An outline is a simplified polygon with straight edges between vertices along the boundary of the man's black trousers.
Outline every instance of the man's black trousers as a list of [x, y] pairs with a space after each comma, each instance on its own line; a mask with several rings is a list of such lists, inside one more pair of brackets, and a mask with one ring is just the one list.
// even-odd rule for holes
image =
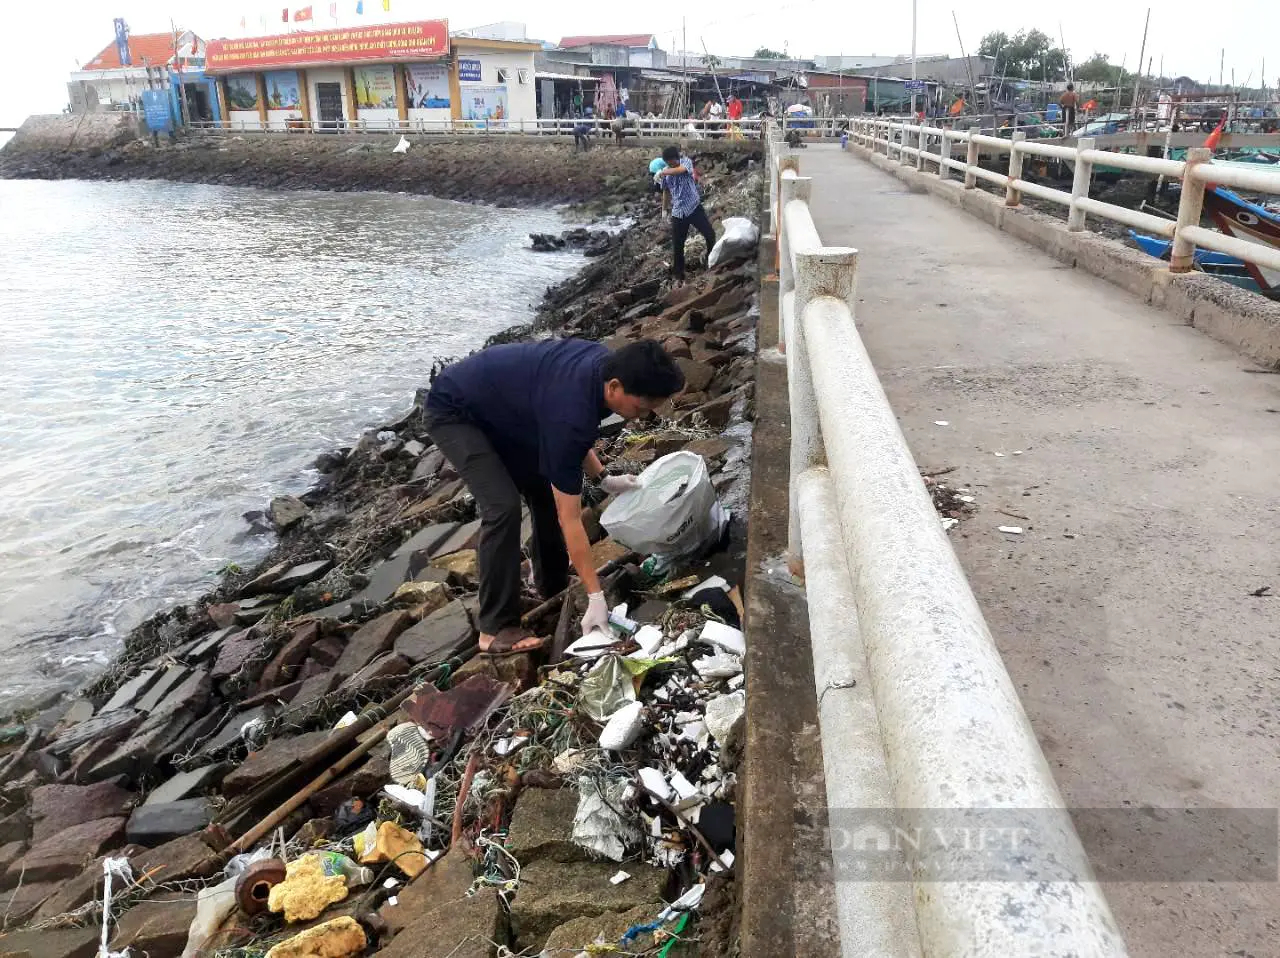
[[672, 274], [678, 280], [683, 280], [685, 276], [685, 246], [691, 226], [699, 231], [706, 242], [708, 257], [716, 241], [713, 227], [703, 206], [699, 204], [688, 217], [671, 216], [672, 240]]
[[521, 554], [522, 496], [530, 511], [533, 526], [532, 555], [535, 583], [543, 597], [553, 596], [568, 586], [569, 561], [550, 483], [538, 474], [535, 465], [513, 469], [501, 459], [486, 435], [476, 424], [427, 412], [427, 429], [435, 444], [461, 476], [475, 500], [482, 524], [478, 549], [480, 614], [477, 624], [483, 633], [494, 635], [503, 627], [519, 625], [521, 614]]

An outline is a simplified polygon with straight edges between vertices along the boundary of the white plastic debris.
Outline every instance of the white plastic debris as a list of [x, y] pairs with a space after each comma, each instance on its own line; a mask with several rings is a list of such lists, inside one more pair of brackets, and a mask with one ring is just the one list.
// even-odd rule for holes
[[693, 661], [692, 665], [701, 677], [705, 679], [722, 678], [729, 678], [742, 673], [742, 666], [741, 659], [735, 654], [717, 650], [716, 652]]
[[729, 687], [733, 690], [741, 689], [745, 682], [745, 676], [740, 674], [730, 679], [728, 683]]
[[434, 810], [436, 785], [434, 777], [428, 782], [426, 792], [420, 790], [399, 785], [395, 783], [388, 783], [383, 789], [384, 793], [398, 806], [420, 817], [427, 817], [433, 814]]
[[1022, 450], [1015, 450], [1012, 454], [1015, 456], [1020, 456], [1024, 454]]
[[994, 452], [994, 456], [999, 457], [1004, 457], [1005, 454], [1002, 452]]
[[658, 918], [659, 922], [666, 922], [682, 912], [697, 910], [705, 893], [706, 885], [701, 883], [693, 886], [659, 914]]
[[103, 901], [103, 919], [98, 958], [128, 958], [130, 952], [127, 947], [121, 952], [111, 952], [108, 943], [112, 921], [111, 911], [113, 878], [118, 877], [123, 884], [131, 883], [133, 878], [131, 869], [127, 858], [120, 857], [103, 859], [104, 882]]
[[723, 750], [729, 748], [734, 741], [745, 714], [745, 691], [740, 690], [711, 699], [707, 704], [705, 720], [710, 733]]
[[665, 800], [669, 800], [673, 794], [672, 790], [665, 777], [658, 769], [651, 767], [642, 767], [638, 773], [641, 782], [647, 791]]
[[337, 722], [333, 727], [334, 730], [345, 728], [353, 724], [357, 721], [357, 715], [352, 711], [347, 711]]
[[1019, 535], [1024, 533], [1023, 527], [1017, 526], [999, 526], [998, 531], [1003, 533]]
[[948, 531], [959, 524], [959, 520], [952, 517], [942, 517], [941, 520], [942, 527], [944, 531]]
[[399, 880], [395, 878], [387, 878], [383, 883], [382, 887], [385, 889], [392, 889], [396, 887], [400, 884]]
[[688, 800], [696, 797], [701, 797], [701, 793], [698, 788], [694, 785], [680, 772], [676, 771], [670, 778], [670, 782], [671, 786], [682, 801]]
[[686, 724], [682, 727], [681, 734], [681, 739], [698, 744], [708, 735], [708, 730], [705, 722], [698, 720]]
[[410, 147], [410, 142], [402, 134], [397, 145], [392, 149], [393, 154], [402, 154], [407, 153]]
[[621, 870], [614, 874], [610, 880], [611, 885], [618, 885], [630, 879], [631, 875], [628, 873]]
[[728, 850], [719, 853], [719, 857], [720, 861], [713, 861], [710, 867], [710, 871], [714, 873], [719, 873], [724, 871], [726, 867], [732, 868], [735, 858], [733, 852]]
[[595, 629], [576, 640], [565, 649], [565, 655], [589, 658], [597, 658], [605, 653], [605, 651], [618, 642], [618, 638], [603, 630]]
[[748, 253], [755, 248], [759, 240], [759, 229], [751, 220], [741, 217], [727, 217], [722, 222], [722, 235], [713, 246], [708, 255], [708, 267], [714, 267], [721, 261]]
[[938, 420], [933, 423], [938, 426], [945, 427], [950, 425], [949, 421], [942, 420]]
[[235, 888], [238, 878], [230, 877], [220, 884], [204, 888], [198, 892], [196, 900], [196, 913], [189, 928], [188, 939], [181, 958], [192, 958], [203, 950], [206, 943], [218, 930], [226, 919], [236, 908]]
[[710, 588], [719, 588], [726, 592], [730, 590], [729, 583], [722, 576], [716, 575], [708, 578], [684, 592], [681, 597], [684, 600], [689, 600], [700, 591]]
[[575, 814], [572, 838], [575, 843], [615, 862], [621, 862], [625, 856], [627, 846], [638, 844], [642, 837], [637, 827], [614, 810], [621, 806], [621, 795], [627, 784], [627, 779], [597, 779], [586, 775], [578, 777], [580, 800]]
[[745, 655], [745, 639], [743, 634], [740, 630], [713, 620], [707, 620], [699, 636], [699, 640], [739, 656]]
[[530, 734], [526, 732], [520, 732], [510, 737], [505, 737], [497, 741], [494, 745], [494, 752], [500, 756], [505, 756], [514, 752], [529, 742], [530, 738]]
[[398, 896], [389, 896], [386, 902], [389, 906], [394, 907], [398, 906]]
[[972, 503], [976, 502], [976, 497], [971, 495], [957, 495], [957, 499], [962, 502], [967, 503]]
[[637, 701], [629, 703], [616, 711], [609, 719], [599, 737], [599, 744], [602, 749], [611, 750], [620, 750], [628, 748], [638, 737], [643, 727], [643, 704]]
[[650, 656], [662, 646], [665, 636], [661, 629], [651, 625], [646, 625], [637, 630], [634, 636], [635, 641], [640, 645], [640, 651], [646, 656]]

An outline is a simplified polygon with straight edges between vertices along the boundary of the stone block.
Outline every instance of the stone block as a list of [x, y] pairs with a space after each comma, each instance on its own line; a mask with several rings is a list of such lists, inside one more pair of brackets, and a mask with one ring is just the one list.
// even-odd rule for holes
[[394, 647], [396, 653], [414, 664], [440, 661], [450, 657], [468, 646], [474, 640], [475, 634], [471, 621], [462, 602], [455, 600], [427, 617], [400, 634], [395, 640]]
[[197, 834], [188, 834], [159, 845], [149, 850], [143, 850], [130, 857], [135, 876], [149, 872], [154, 883], [182, 881], [191, 878], [207, 878], [217, 873], [222, 866], [217, 855]]
[[134, 707], [148, 714], [154, 710], [164, 699], [173, 690], [191, 674], [191, 670], [183, 666], [174, 665], [164, 670], [144, 695], [140, 697]]
[[74, 826], [104, 818], [127, 815], [137, 798], [135, 794], [110, 783], [103, 782], [92, 785], [69, 785], [57, 784], [38, 787], [31, 792], [29, 812], [32, 823], [32, 844], [39, 844]]
[[87, 822], [68, 828], [36, 844], [10, 867], [9, 872], [22, 873], [24, 882], [58, 881], [78, 876], [91, 860], [123, 843], [125, 819], [121, 817], [110, 817]]
[[537, 684], [537, 663], [535, 659], [536, 652], [525, 652], [494, 658], [481, 654], [472, 658], [458, 669], [453, 678], [453, 682], [455, 686], [472, 675], [482, 675], [512, 685], [518, 692]]
[[204, 797], [194, 797], [164, 803], [144, 804], [133, 811], [126, 826], [126, 836], [130, 842], [150, 847], [162, 844], [182, 836], [199, 831], [207, 826], [211, 820], [212, 810], [209, 800]]
[[511, 919], [516, 943], [521, 948], [541, 949], [550, 934], [558, 927], [577, 918], [599, 916], [607, 912], [626, 912], [641, 906], [650, 906], [655, 914], [663, 907], [663, 896], [668, 883], [668, 871], [634, 863], [626, 865], [632, 878], [618, 885], [611, 885], [610, 878], [620, 869], [616, 863], [534, 861], [522, 869], [520, 890], [511, 906]]
[[150, 714], [141, 728], [152, 727], [171, 715], [183, 710], [192, 715], [202, 715], [212, 693], [213, 682], [210, 673], [203, 669], [193, 669], [185, 679], [166, 696], [163, 700], [153, 707]]
[[290, 639], [265, 668], [259, 683], [259, 688], [264, 690], [292, 681], [296, 676], [296, 671], [308, 655], [312, 646], [321, 638], [319, 622], [309, 621], [295, 629]]
[[93, 958], [97, 955], [99, 942], [99, 929], [93, 926], [82, 928], [56, 929], [9, 932], [0, 939], [0, 958]]
[[178, 657], [183, 661], [189, 664], [197, 664], [213, 657], [222, 642], [229, 636], [235, 634], [237, 630], [232, 626], [215, 630], [193, 641]]
[[114, 934], [110, 940], [110, 950], [114, 952], [129, 948], [132, 952], [146, 955], [150, 958], [179, 958], [185, 948], [191, 925], [196, 913], [196, 899], [190, 896], [167, 894], [157, 898], [141, 901], [120, 916]]
[[[542, 954], [571, 956], [583, 953], [599, 939], [611, 944], [617, 942], [632, 927], [654, 922], [661, 905], [644, 904], [622, 913], [612, 911], [593, 916], [573, 919], [555, 928], [547, 939], [543, 947]], [[630, 942], [629, 951], [638, 954], [646, 954], [651, 950], [653, 938], [649, 932]]]
[[363, 625], [348, 641], [340, 658], [333, 668], [336, 674], [344, 677], [349, 676], [363, 668], [377, 655], [390, 649], [398, 636], [413, 624], [412, 618], [406, 611], [397, 610], [385, 614]]
[[302, 500], [293, 496], [281, 496], [271, 500], [268, 509], [268, 515], [271, 520], [279, 529], [284, 530], [289, 528], [301, 521], [308, 515], [310, 510]]
[[113, 695], [102, 708], [98, 714], [104, 714], [122, 708], [130, 706], [148, 690], [160, 674], [159, 669], [149, 669], [141, 672], [119, 687]]
[[117, 743], [144, 719], [142, 713], [129, 708], [121, 708], [97, 716], [66, 731], [41, 751], [52, 756], [65, 759], [82, 746], [91, 743]]
[[721, 458], [732, 448], [732, 444], [727, 440], [717, 437], [694, 440], [683, 447], [685, 450], [696, 454], [709, 461]]
[[491, 958], [493, 950], [490, 941], [503, 941], [505, 937], [505, 923], [503, 911], [495, 889], [485, 887], [472, 897], [438, 906], [407, 925], [388, 945], [377, 952], [380, 958]]
[[698, 392], [705, 391], [712, 379], [715, 372], [714, 368], [707, 364], [698, 362], [690, 358], [677, 358], [676, 363], [685, 376], [685, 388], [690, 392]]
[[322, 578], [333, 566], [332, 560], [322, 559], [291, 566], [272, 586], [272, 591], [283, 594], [288, 594], [297, 588]]
[[451, 585], [466, 586], [474, 585], [478, 580], [478, 557], [475, 550], [462, 550], [433, 560], [431, 564], [436, 568], [449, 572]]
[[320, 730], [291, 737], [274, 739], [263, 748], [250, 754], [242, 764], [224, 778], [222, 784], [223, 795], [229, 798], [249, 791], [262, 782], [294, 764], [326, 740], [332, 734], [327, 730]]
[[312, 704], [333, 691], [342, 681], [342, 676], [334, 672], [325, 672], [309, 678], [302, 682], [301, 686], [290, 702], [291, 709], [304, 707]]
[[535, 860], [547, 860], [559, 862], [591, 862], [592, 857], [588, 850], [572, 842], [573, 823], [579, 800], [579, 793], [574, 789], [525, 788], [520, 793], [512, 814], [506, 847], [524, 866]]
[[475, 549], [478, 543], [481, 527], [481, 520], [477, 519], [460, 526], [446, 538], [437, 544], [431, 551], [433, 558], [450, 554], [466, 549]]
[[378, 910], [392, 936], [417, 920], [426, 913], [450, 904], [464, 901], [475, 875], [471, 862], [458, 850], [453, 850], [436, 861], [406, 885], [395, 893], [398, 900], [396, 905], [385, 904]]
[[226, 639], [220, 645], [215, 663], [209, 673], [214, 681], [221, 681], [240, 671], [253, 657], [261, 655], [264, 640], [251, 629], [247, 629]]
[[[57, 892], [60, 886], [59, 881], [32, 881], [29, 872], [22, 884], [0, 896], [0, 914], [7, 925], [18, 925], [34, 913], [43, 903]], [[6, 938], [0, 938], [0, 956], [7, 955], [5, 948]], [[46, 952], [41, 951], [36, 953], [44, 958]]]
[[241, 739], [241, 730], [245, 724], [259, 719], [268, 720], [276, 713], [273, 705], [260, 705], [239, 713], [228, 719], [216, 735], [202, 744], [201, 749], [202, 753], [212, 755], [224, 748]]
[[445, 458], [442, 452], [434, 448], [425, 453], [416, 465], [410, 480], [412, 482], [421, 482], [428, 481], [434, 478], [444, 464]]
[[376, 679], [405, 675], [410, 671], [411, 665], [408, 660], [393, 652], [380, 654], [368, 664], [345, 680], [338, 688], [355, 690]]
[[682, 415], [680, 419], [692, 421], [700, 418], [710, 429], [724, 429], [728, 424], [735, 396], [731, 393], [698, 406]]
[[338, 638], [330, 636], [320, 640], [310, 648], [309, 658], [326, 668], [330, 668], [335, 665], [341, 656], [344, 646], [343, 642]]

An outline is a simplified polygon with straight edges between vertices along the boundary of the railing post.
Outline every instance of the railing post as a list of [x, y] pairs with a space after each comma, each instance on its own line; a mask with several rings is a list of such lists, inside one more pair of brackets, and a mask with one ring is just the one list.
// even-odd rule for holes
[[1021, 179], [1024, 156], [1018, 145], [1026, 139], [1026, 132], [1016, 131], [1012, 134], [1005, 204], [1008, 208], [1020, 205], [1020, 194], [1014, 185], [1015, 181]]
[[1183, 229], [1198, 226], [1201, 218], [1206, 183], [1192, 175], [1195, 167], [1211, 160], [1212, 150], [1205, 148], [1188, 149], [1182, 179], [1182, 186], [1177, 222], [1171, 254], [1170, 271], [1176, 273], [1190, 272], [1194, 266], [1195, 244], [1183, 238]]
[[1088, 197], [1091, 184], [1093, 162], [1083, 159], [1083, 151], [1094, 150], [1096, 141], [1092, 137], [1078, 139], [1076, 146], [1077, 151], [1072, 190], [1072, 202], [1068, 213], [1067, 227], [1069, 231], [1082, 231], [1086, 224], [1086, 212], [1077, 206], [1077, 200]]
[[789, 559], [795, 572], [803, 555], [799, 503], [799, 478], [807, 469], [826, 462], [819, 422], [819, 414], [810, 361], [805, 345], [804, 316], [806, 309], [815, 298], [827, 296], [843, 300], [848, 310], [850, 323], [855, 322], [857, 250], [846, 247], [824, 247], [817, 250], [797, 253], [791, 329], [791, 346], [787, 353], [789, 398], [791, 414], [788, 544]]
[[910, 156], [907, 151], [908, 147], [910, 133], [908, 124], [904, 122], [901, 128], [901, 136], [899, 161], [901, 165], [908, 165], [910, 162]]
[[951, 143], [950, 130], [944, 126], [941, 130], [939, 153], [939, 165], [938, 174], [941, 179], [949, 179], [950, 172], [947, 162], [951, 157]]
[[967, 143], [966, 160], [966, 170], [964, 184], [965, 189], [976, 189], [977, 178], [974, 172], [979, 160], [979, 145], [973, 138], [973, 131], [970, 131]]
[[918, 132], [917, 145], [916, 167], [917, 171], [923, 171], [924, 167], [924, 153], [927, 141], [926, 130], [922, 122]]

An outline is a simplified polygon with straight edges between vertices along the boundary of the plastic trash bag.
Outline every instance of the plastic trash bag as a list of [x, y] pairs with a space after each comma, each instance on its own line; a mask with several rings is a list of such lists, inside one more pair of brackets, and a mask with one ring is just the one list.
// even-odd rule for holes
[[600, 522], [614, 540], [637, 552], [674, 557], [689, 556], [719, 539], [727, 517], [719, 503], [704, 460], [697, 453], [677, 451], [657, 460], [639, 475], [639, 487], [619, 495], [605, 510]]
[[751, 252], [757, 245], [759, 238], [759, 230], [749, 219], [736, 217], [723, 219], [723, 233], [714, 246], [708, 257], [708, 266], [713, 267], [723, 260]]

